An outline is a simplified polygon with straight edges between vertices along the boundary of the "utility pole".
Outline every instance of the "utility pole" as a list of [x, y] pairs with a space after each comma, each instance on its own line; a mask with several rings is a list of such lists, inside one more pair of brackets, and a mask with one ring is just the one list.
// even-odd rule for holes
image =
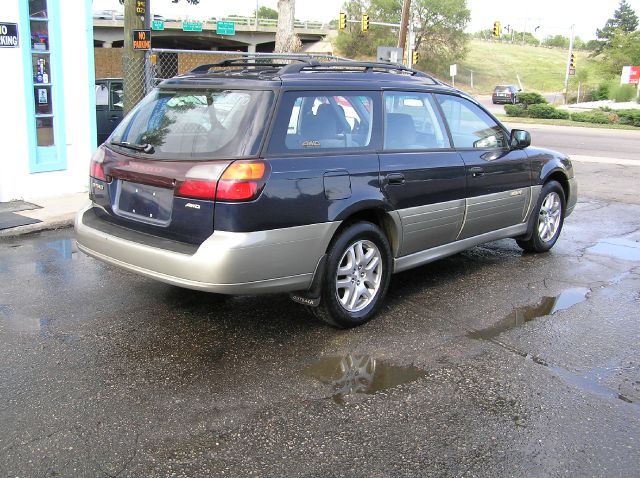
[[145, 29], [149, 23], [150, 15], [150, 0], [125, 0], [124, 7], [124, 33], [123, 70], [124, 95], [123, 106], [124, 114], [126, 114], [141, 100], [144, 95], [145, 85], [145, 51], [135, 51], [133, 47], [133, 40], [134, 30], [138, 30]]
[[411, 0], [403, 0], [402, 12], [400, 26], [399, 38], [397, 47], [405, 49], [408, 55], [410, 54], [409, 50], [406, 46], [408, 25], [409, 24], [410, 12]]
[[570, 72], [570, 67], [571, 59], [573, 51], [574, 35], [574, 29], [575, 25], [571, 25], [571, 32], [569, 49], [566, 68], [564, 88], [564, 104], [567, 104], [568, 92], [568, 88]]

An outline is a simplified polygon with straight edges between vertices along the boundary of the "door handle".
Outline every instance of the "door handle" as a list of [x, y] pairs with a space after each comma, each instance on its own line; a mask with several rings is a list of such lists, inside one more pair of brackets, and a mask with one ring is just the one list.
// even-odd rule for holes
[[387, 183], [391, 185], [399, 185], [404, 184], [406, 180], [404, 175], [399, 173], [391, 173], [386, 176]]
[[483, 168], [479, 167], [473, 167], [469, 169], [469, 171], [472, 175], [472, 177], [479, 177], [484, 175], [485, 174]]
[[119, 117], [116, 115], [112, 115], [108, 118], [113, 121], [118, 120]]

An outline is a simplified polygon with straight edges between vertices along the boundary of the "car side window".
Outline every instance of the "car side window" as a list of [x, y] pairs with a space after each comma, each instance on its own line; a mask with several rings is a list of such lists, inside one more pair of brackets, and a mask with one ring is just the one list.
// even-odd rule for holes
[[480, 149], [503, 148], [508, 147], [508, 139], [504, 131], [492, 118], [476, 105], [466, 99], [451, 95], [437, 94], [437, 99], [441, 107], [450, 130], [455, 148], [473, 148]]
[[107, 109], [105, 108], [99, 108], [102, 107], [107, 107], [109, 103], [109, 95], [107, 85], [103, 83], [96, 83], [95, 87], [96, 101], [96, 106], [99, 109]]
[[110, 93], [111, 109], [118, 110], [123, 110], [123, 86], [122, 82], [112, 82], [110, 85]]
[[385, 118], [384, 149], [391, 150], [417, 150], [450, 148], [449, 141], [442, 121], [436, 111], [431, 93], [407, 92], [384, 92], [384, 98]]
[[[283, 97], [279, 114], [269, 148], [270, 152], [292, 152], [325, 150], [366, 149], [372, 145], [373, 95], [355, 92], [286, 92]], [[280, 126], [285, 123], [286, 129]]]

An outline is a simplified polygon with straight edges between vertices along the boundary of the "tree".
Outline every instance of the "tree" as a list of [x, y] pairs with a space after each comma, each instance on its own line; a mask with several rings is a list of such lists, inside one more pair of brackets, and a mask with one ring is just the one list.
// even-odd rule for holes
[[[275, 10], [271, 8], [263, 6], [262, 6], [258, 8], [257, 12], [257, 16], [258, 18], [269, 19], [277, 19], [278, 17], [278, 11]], [[256, 12], [254, 9], [254, 16], [256, 16]]]
[[562, 48], [568, 48], [570, 43], [570, 39], [562, 35], [556, 35], [554, 36], [548, 36], [543, 39], [542, 44], [545, 46], [555, 47]]
[[301, 41], [294, 32], [295, 12], [295, 0], [278, 0], [278, 19], [275, 43], [275, 52], [280, 53], [291, 53], [299, 51], [301, 47]]
[[636, 14], [629, 4], [625, 0], [621, 0], [619, 7], [614, 13], [613, 18], [608, 19], [604, 27], [596, 30], [596, 37], [600, 42], [600, 46], [597, 52], [600, 53], [611, 44], [611, 37], [618, 31], [626, 33], [634, 32], [638, 27], [639, 21]]
[[602, 50], [601, 57], [600, 67], [602, 71], [613, 76], [619, 76], [624, 65], [636, 65], [640, 64], [640, 31], [626, 33], [619, 30], [610, 36], [609, 41], [609, 45]]
[[[466, 0], [412, 0], [411, 21], [414, 26], [414, 30], [416, 47], [419, 51], [419, 65], [427, 70], [444, 75], [448, 70], [450, 62], [463, 58], [466, 53], [466, 45], [468, 38], [464, 31], [470, 19], [470, 13], [466, 6]], [[345, 56], [352, 58], [362, 56], [369, 57], [375, 55], [378, 46], [393, 46], [397, 44], [399, 28], [372, 25], [367, 33], [362, 33], [359, 23], [349, 23], [345, 32], [340, 32], [336, 40], [336, 47]], [[402, 0], [352, 0], [345, 3], [342, 11], [346, 12], [349, 19], [360, 19], [362, 14], [367, 12], [371, 20], [392, 23], [400, 23], [402, 8]]]
[[448, 77], [449, 65], [464, 58], [467, 52], [467, 47], [468, 36], [464, 32], [471, 18], [471, 14], [466, 4], [466, 0], [415, 0], [412, 15], [412, 19], [417, 26], [416, 31], [416, 48], [419, 52], [419, 65], [427, 70]]

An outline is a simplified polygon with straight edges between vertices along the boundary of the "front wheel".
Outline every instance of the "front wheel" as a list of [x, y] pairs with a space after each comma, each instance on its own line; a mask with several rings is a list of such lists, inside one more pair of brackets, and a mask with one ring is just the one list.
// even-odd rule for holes
[[524, 250], [532, 252], [545, 252], [551, 249], [556, 242], [559, 236], [563, 225], [565, 209], [565, 198], [563, 189], [557, 181], [550, 181], [543, 186], [536, 208], [533, 212], [533, 216], [530, 220], [534, 221], [532, 234], [530, 238], [526, 240], [517, 240], [518, 245]]
[[311, 310], [318, 318], [331, 325], [340, 328], [351, 328], [365, 323], [375, 315], [380, 307], [387, 290], [390, 279], [392, 263], [389, 241], [379, 227], [369, 222], [359, 222], [349, 226], [335, 239], [328, 251], [326, 271], [324, 277], [320, 305]]

